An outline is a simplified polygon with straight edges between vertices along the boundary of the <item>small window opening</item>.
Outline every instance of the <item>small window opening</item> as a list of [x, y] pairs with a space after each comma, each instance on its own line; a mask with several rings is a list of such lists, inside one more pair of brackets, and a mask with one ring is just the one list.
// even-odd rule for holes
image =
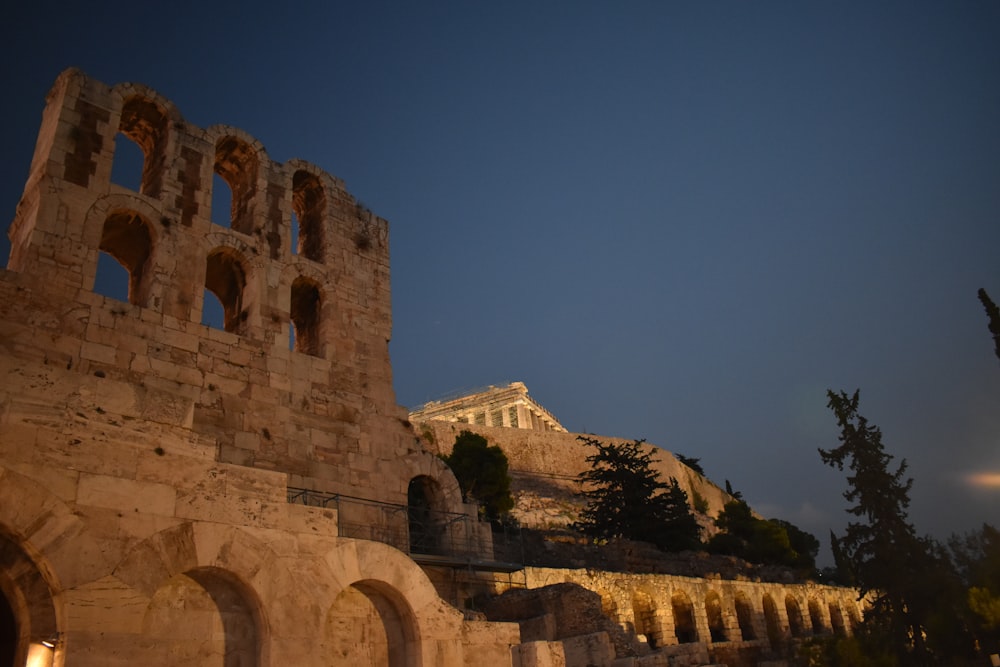
[[225, 227], [229, 227], [232, 213], [232, 192], [227, 181], [217, 173], [213, 175], [213, 184], [211, 206], [211, 221], [215, 224]]
[[321, 352], [320, 319], [321, 299], [318, 287], [312, 282], [303, 278], [297, 278], [291, 288], [291, 304], [290, 313], [292, 325], [291, 338], [292, 349], [298, 352], [320, 357]]
[[[246, 319], [246, 312], [243, 308], [243, 294], [246, 284], [245, 273], [239, 260], [229, 251], [223, 249], [214, 251], [208, 256], [206, 271], [205, 288], [217, 298], [221, 305], [223, 313], [222, 322], [222, 329], [231, 332], [238, 332], [242, 330]], [[205, 320], [204, 311], [205, 306], [203, 304], [203, 321]]]
[[319, 179], [314, 175], [304, 171], [297, 171], [293, 177], [293, 208], [294, 212], [291, 248], [294, 252], [314, 261], [322, 262], [324, 249], [323, 225], [326, 208], [326, 194]]
[[[148, 296], [148, 266], [152, 246], [152, 242], [147, 223], [137, 214], [130, 211], [122, 211], [111, 214], [105, 222], [102, 233], [94, 291], [103, 295], [130, 302], [135, 305], [144, 305]], [[114, 267], [107, 257], [114, 259], [121, 268]]]
[[119, 132], [115, 139], [115, 154], [112, 166], [111, 181], [116, 184], [137, 192], [141, 192], [142, 186], [142, 173], [145, 157], [140, 146], [124, 134]]

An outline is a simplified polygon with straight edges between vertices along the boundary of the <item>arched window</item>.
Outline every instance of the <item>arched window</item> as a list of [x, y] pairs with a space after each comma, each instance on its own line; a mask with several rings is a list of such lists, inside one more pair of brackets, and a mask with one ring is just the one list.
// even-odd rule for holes
[[[116, 150], [112, 173], [112, 181], [151, 197], [158, 197], [162, 189], [163, 177], [166, 166], [166, 145], [168, 121], [167, 115], [162, 108], [151, 100], [139, 96], [135, 96], [124, 100], [119, 127], [119, 133], [130, 141], [124, 142], [116, 142]], [[128, 150], [128, 143], [134, 143], [141, 151], [141, 158], [137, 160], [135, 154]], [[138, 179], [134, 177], [134, 170], [139, 170], [140, 175]]]
[[[135, 305], [145, 306], [148, 298], [149, 284], [148, 265], [152, 250], [152, 239], [148, 223], [137, 212], [126, 211], [116, 211], [109, 215], [104, 224], [99, 249], [103, 253], [112, 258], [126, 271], [128, 276], [126, 296], [128, 301]], [[100, 257], [94, 291], [115, 298], [120, 298], [123, 292], [120, 286], [115, 284], [121, 279], [107, 269], [107, 266]]]
[[246, 279], [242, 264], [235, 252], [225, 248], [219, 248], [210, 253], [207, 259], [205, 286], [219, 301], [223, 309], [222, 328], [233, 333], [242, 331], [247, 315], [243, 307], [243, 296], [246, 285]]
[[243, 140], [229, 136], [219, 140], [216, 146], [214, 169], [217, 175], [229, 186], [230, 196], [230, 208], [228, 220], [217, 211], [220, 198], [224, 198], [224, 193], [218, 191], [218, 179], [213, 180], [212, 217], [214, 222], [221, 224], [226, 220], [231, 229], [249, 235], [254, 232], [253, 215], [253, 205], [257, 190], [257, 178], [259, 167], [259, 159], [253, 147]]
[[792, 637], [800, 637], [804, 635], [804, 628], [799, 602], [790, 594], [786, 596], [785, 602], [786, 612], [788, 617], [789, 629]]
[[705, 608], [712, 642], [722, 642], [727, 641], [727, 637], [722, 609], [722, 604], [720, 596], [715, 591], [711, 591], [706, 595], [705, 602]]
[[756, 633], [753, 626], [753, 619], [754, 615], [751, 603], [747, 595], [742, 592], [737, 592], [735, 596], [735, 610], [743, 641], [748, 641], [756, 639]]
[[685, 593], [678, 591], [673, 594], [671, 598], [671, 603], [674, 619], [674, 627], [676, 636], [679, 643], [694, 643], [698, 641], [698, 635], [695, 623], [693, 606], [689, 598]]
[[324, 223], [326, 212], [326, 194], [318, 177], [305, 171], [296, 171], [293, 177], [293, 209], [298, 226], [293, 224], [293, 242], [291, 246], [294, 252], [314, 261], [320, 262], [324, 261], [325, 248]]
[[293, 283], [291, 287], [290, 314], [292, 326], [292, 349], [298, 352], [315, 356], [322, 356], [321, 341], [321, 295], [318, 287], [313, 281], [299, 276]]

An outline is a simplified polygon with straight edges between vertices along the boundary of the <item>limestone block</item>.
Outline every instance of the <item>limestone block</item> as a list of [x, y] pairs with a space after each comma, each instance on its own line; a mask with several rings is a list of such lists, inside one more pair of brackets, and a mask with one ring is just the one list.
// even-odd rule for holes
[[536, 641], [523, 643], [514, 647], [514, 664], [524, 667], [568, 667], [562, 644], [561, 642], [553, 642]]
[[177, 493], [174, 488], [164, 484], [144, 483], [133, 480], [97, 474], [81, 473], [77, 497], [77, 502], [82, 505], [90, 505], [129, 512], [167, 516], [173, 516]]
[[611, 665], [615, 656], [615, 651], [610, 639], [605, 631], [563, 639], [562, 641], [566, 664], [570, 666], [606, 667]]
[[144, 613], [149, 600], [113, 576], [109, 575], [66, 591], [64, 598], [68, 628], [75, 632], [116, 632], [137, 633], [141, 632]]

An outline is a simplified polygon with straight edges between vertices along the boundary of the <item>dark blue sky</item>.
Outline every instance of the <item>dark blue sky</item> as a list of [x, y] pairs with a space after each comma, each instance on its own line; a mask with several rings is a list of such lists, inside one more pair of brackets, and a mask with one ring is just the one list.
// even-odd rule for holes
[[1000, 472], [1000, 370], [975, 291], [983, 286], [1000, 302], [1000, 2], [932, 2], [320, 3], [120, 3], [52, 8], [45, 3], [20, 3], [3, 21], [0, 209], [11, 219], [27, 172], [45, 94], [60, 70], [73, 65], [104, 82], [141, 81], [168, 97], [193, 124], [234, 124], [259, 139], [276, 161], [303, 157], [345, 180], [350, 191], [391, 223], [394, 335], [391, 346], [398, 402], [412, 406], [456, 390], [518, 379], [571, 430], [641, 438], [701, 460], [710, 478], [729, 481], [763, 514], [787, 519], [822, 537], [845, 522], [844, 475], [823, 467], [815, 448], [836, 445], [835, 420], [826, 408], [825, 389], [862, 389], [862, 412], [882, 428], [889, 452], [908, 459], [915, 480], [911, 518], [919, 530], [941, 536], [1000, 521], [1000, 486], [972, 486], [967, 474]]

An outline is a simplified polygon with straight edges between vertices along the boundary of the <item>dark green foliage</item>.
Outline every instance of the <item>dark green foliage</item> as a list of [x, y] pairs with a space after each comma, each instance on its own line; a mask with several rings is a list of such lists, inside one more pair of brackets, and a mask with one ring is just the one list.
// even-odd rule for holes
[[678, 453], [674, 453], [675, 458], [689, 468], [702, 475], [704, 475], [704, 471], [700, 464], [700, 458], [691, 458]]
[[993, 336], [995, 347], [995, 354], [1000, 359], [1000, 310], [990, 298], [984, 289], [980, 288], [977, 293], [979, 299], [985, 308], [988, 319], [988, 326], [989, 330]]
[[815, 536], [786, 521], [778, 519], [773, 519], [769, 521], [784, 529], [788, 536], [789, 545], [796, 556], [790, 566], [803, 571], [815, 571], [815, 560], [819, 552], [820, 544]]
[[515, 504], [510, 491], [511, 481], [507, 457], [499, 446], [489, 446], [487, 440], [483, 436], [467, 431], [462, 431], [457, 437], [450, 455], [442, 457], [452, 470], [458, 481], [466, 502], [478, 502], [485, 517], [492, 522], [500, 523]]
[[753, 563], [781, 565], [802, 570], [811, 574], [815, 569], [815, 558], [819, 545], [815, 537], [785, 521], [761, 519], [755, 516], [747, 503], [741, 499], [735, 499], [726, 504], [715, 521], [716, 525], [722, 532], [718, 533], [707, 542], [709, 552], [736, 556]]
[[954, 536], [948, 541], [955, 569], [965, 591], [966, 601], [969, 607], [969, 625], [986, 653], [1000, 653], [1000, 531], [988, 524], [984, 524], [980, 530], [963, 536]]
[[584, 489], [580, 492], [587, 504], [573, 528], [599, 539], [624, 538], [654, 543], [663, 550], [674, 551], [699, 548], [700, 529], [689, 507], [686, 494], [673, 477], [665, 484], [651, 465], [655, 461], [653, 449], [640, 440], [622, 444], [606, 443], [590, 437], [578, 436], [584, 444], [597, 450], [586, 458], [591, 467], [578, 477]]
[[865, 617], [866, 643], [873, 652], [894, 652], [900, 663], [910, 665], [931, 664], [934, 660], [932, 652], [955, 654], [955, 647], [944, 646], [962, 633], [959, 629], [942, 627], [953, 623], [957, 616], [952, 608], [954, 582], [948, 564], [932, 541], [919, 538], [906, 518], [912, 479], [904, 479], [906, 461], [891, 471], [892, 456], [883, 449], [880, 430], [858, 413], [859, 391], [851, 395], [828, 391], [829, 406], [834, 413], [840, 429], [839, 446], [830, 450], [819, 449], [822, 461], [842, 471], [846, 465], [850, 471], [845, 498], [853, 504], [847, 511], [860, 520], [850, 522], [844, 535], [837, 539], [840, 560], [863, 594], [871, 596], [872, 604]]

